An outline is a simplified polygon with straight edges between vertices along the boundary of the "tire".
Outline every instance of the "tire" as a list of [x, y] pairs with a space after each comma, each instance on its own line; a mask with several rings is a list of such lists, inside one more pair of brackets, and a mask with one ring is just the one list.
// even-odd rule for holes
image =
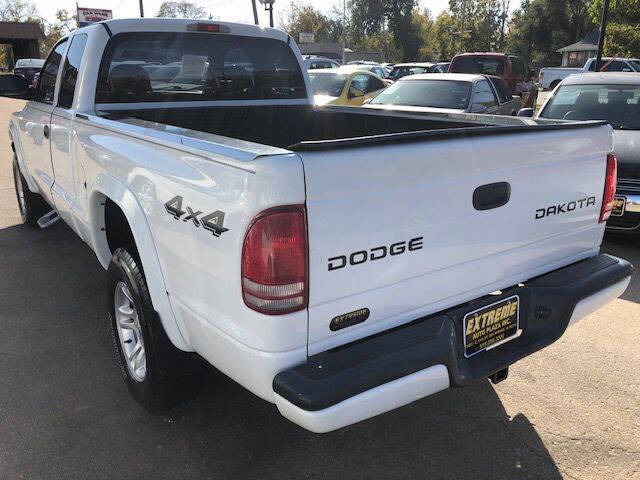
[[199, 393], [206, 376], [206, 366], [204, 362], [192, 354], [177, 349], [168, 338], [153, 307], [144, 274], [139, 265], [134, 247], [116, 249], [108, 269], [109, 279], [107, 293], [107, 306], [110, 318], [112, 338], [118, 366], [124, 380], [131, 394], [138, 403], [149, 412], [155, 414], [165, 413], [177, 405], [193, 398]]
[[30, 191], [17, 163], [17, 159], [14, 154], [13, 165], [13, 172], [15, 191], [19, 209], [23, 223], [33, 228], [38, 228], [37, 220], [41, 217], [52, 209], [40, 195]]

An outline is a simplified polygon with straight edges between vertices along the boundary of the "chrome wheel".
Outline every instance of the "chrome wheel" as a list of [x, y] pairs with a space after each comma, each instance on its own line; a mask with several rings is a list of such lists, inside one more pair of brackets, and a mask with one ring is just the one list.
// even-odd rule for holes
[[14, 180], [16, 191], [20, 212], [23, 218], [25, 217], [27, 208], [26, 203], [25, 193], [23, 187], [21, 176], [17, 165], [14, 165], [13, 171], [14, 175]]
[[146, 376], [146, 354], [138, 313], [130, 291], [127, 285], [124, 281], [119, 281], [116, 286], [114, 296], [114, 301], [115, 321], [122, 352], [124, 356], [130, 376], [135, 380], [139, 382], [143, 382]]

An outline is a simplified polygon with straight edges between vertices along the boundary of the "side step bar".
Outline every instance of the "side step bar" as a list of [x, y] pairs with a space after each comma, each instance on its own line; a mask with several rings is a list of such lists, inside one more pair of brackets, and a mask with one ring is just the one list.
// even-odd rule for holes
[[55, 223], [60, 219], [58, 212], [56, 210], [52, 210], [38, 219], [37, 222], [38, 226], [42, 229], [48, 228]]

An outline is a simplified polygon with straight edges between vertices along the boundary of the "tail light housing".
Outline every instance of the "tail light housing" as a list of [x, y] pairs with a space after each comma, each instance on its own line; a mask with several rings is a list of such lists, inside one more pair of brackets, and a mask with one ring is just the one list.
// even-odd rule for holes
[[244, 241], [242, 253], [241, 278], [243, 298], [245, 303], [249, 308], [268, 315], [278, 315], [305, 309], [308, 304], [308, 249], [306, 219], [304, 206], [291, 206], [267, 210], [256, 217], [247, 231]]
[[617, 157], [611, 152], [607, 157], [606, 173], [605, 180], [603, 197], [599, 221], [601, 223], [605, 222], [609, 219], [612, 209], [616, 190], [617, 180]]

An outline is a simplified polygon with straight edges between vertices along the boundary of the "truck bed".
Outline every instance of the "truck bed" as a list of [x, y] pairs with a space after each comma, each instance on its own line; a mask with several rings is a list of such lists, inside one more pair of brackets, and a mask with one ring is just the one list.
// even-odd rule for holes
[[253, 107], [191, 107], [120, 110], [107, 113], [110, 119], [133, 118], [210, 133], [282, 148], [298, 146], [302, 143], [348, 139], [406, 133], [495, 126], [530, 128], [520, 119], [506, 117], [463, 115], [413, 114], [348, 107], [316, 107], [305, 105]]

